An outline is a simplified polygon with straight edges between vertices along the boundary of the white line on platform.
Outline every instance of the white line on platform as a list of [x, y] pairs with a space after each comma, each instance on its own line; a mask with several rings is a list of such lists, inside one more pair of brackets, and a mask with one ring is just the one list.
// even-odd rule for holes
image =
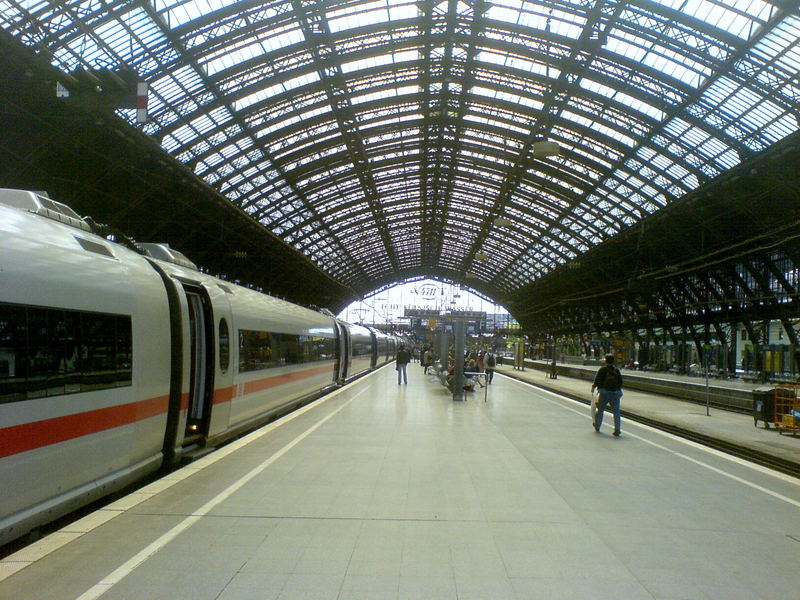
[[320, 420], [220, 493], [189, 516], [165, 533], [84, 593], [79, 596], [76, 600], [95, 600], [104, 594], [148, 559], [162, 549], [180, 534], [201, 519], [217, 506], [226, 500], [247, 483], [257, 476], [346, 407], [355, 399], [371, 388], [367, 387], [360, 391], [331, 413]]
[[[351, 383], [338, 389], [275, 421], [258, 429], [198, 460], [191, 463], [129, 494], [74, 523], [72, 523], [11, 555], [6, 557], [0, 561], [0, 582], [65, 545], [81, 537], [86, 533], [118, 516], [134, 506], [153, 497], [157, 494], [250, 443], [318, 406], [351, 389]], [[383, 370], [383, 366], [352, 383], [362, 382]], [[92, 521], [90, 526], [80, 526], [88, 521]]]
[[[643, 428], [649, 431], [689, 446], [696, 449], [773, 477], [787, 483], [800, 486], [800, 480], [788, 475], [725, 453], [681, 437], [632, 420], [626, 420], [627, 424]], [[627, 433], [626, 436], [631, 437], [663, 450], [681, 458], [708, 469], [743, 484], [798, 507], [800, 507], [800, 502], [740, 477], [649, 440], [635, 434]], [[564, 409], [589, 418], [588, 410], [579, 410], [563, 404], [565, 400], [574, 403], [580, 403], [579, 401], [514, 378], [508, 378], [515, 382], [528, 387], [532, 387], [545, 394], [558, 398], [559, 402], [548, 400], [548, 402]]]

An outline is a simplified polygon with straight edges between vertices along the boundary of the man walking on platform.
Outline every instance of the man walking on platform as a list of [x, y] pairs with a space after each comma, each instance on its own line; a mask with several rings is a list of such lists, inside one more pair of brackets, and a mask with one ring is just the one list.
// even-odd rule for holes
[[487, 380], [487, 385], [492, 383], [496, 366], [496, 358], [491, 350], [485, 357], [484, 363]]
[[610, 404], [614, 420], [614, 436], [619, 436], [621, 432], [620, 400], [622, 396], [622, 377], [620, 371], [614, 365], [614, 354], [605, 354], [606, 364], [598, 370], [591, 388], [592, 395], [597, 387], [599, 396], [597, 411], [593, 425], [596, 431], [600, 431], [606, 406]]
[[410, 355], [405, 346], [401, 345], [396, 355], [396, 368], [398, 375], [398, 385], [402, 384], [407, 384], [407, 365], [410, 361]]

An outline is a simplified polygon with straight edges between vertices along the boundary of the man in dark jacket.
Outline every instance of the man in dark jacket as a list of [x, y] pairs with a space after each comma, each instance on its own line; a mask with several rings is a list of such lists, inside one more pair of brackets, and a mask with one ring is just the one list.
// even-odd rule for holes
[[485, 369], [487, 380], [487, 385], [492, 383], [495, 370], [496, 366], [496, 358], [493, 352], [491, 351], [486, 354], [484, 361]]
[[410, 361], [410, 353], [401, 344], [396, 355], [396, 368], [398, 375], [398, 386], [402, 383], [407, 384], [407, 365]]
[[614, 420], [614, 436], [620, 436], [621, 430], [620, 400], [622, 396], [622, 376], [619, 370], [614, 365], [614, 354], [605, 354], [606, 364], [598, 370], [591, 388], [591, 394], [597, 387], [599, 394], [599, 399], [594, 425], [595, 430], [599, 432], [601, 427], [605, 408], [610, 404]]

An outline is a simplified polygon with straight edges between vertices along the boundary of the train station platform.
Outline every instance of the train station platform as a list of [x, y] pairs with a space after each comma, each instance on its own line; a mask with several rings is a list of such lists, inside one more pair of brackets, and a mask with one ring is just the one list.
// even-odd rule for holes
[[[800, 437], [787, 432], [782, 436], [774, 426], [767, 428], [762, 420], [756, 424], [752, 415], [703, 405], [702, 401], [686, 401], [674, 396], [652, 393], [649, 389], [666, 390], [671, 387], [677, 396], [690, 387], [695, 390], [692, 395], [702, 399], [705, 384], [702, 378], [662, 373], [633, 371], [622, 369], [624, 381], [632, 383], [624, 386], [624, 395], [621, 403], [623, 415], [645, 422], [661, 426], [670, 431], [681, 432], [694, 439], [786, 471], [792, 474], [800, 473]], [[549, 377], [545, 362], [539, 361], [520, 371], [507, 364], [502, 367], [506, 375], [587, 403], [591, 400], [591, 382], [598, 367], [578, 367], [574, 365], [564, 365], [573, 373], [581, 377], [558, 375], [556, 379]], [[709, 383], [711, 398], [729, 396], [728, 392], [751, 395], [753, 390], [774, 387], [770, 384], [731, 380], [710, 379]], [[636, 389], [633, 384], [645, 389]], [[632, 378], [639, 380], [634, 384]]]
[[[622, 437], [611, 437], [608, 420], [600, 434], [592, 429], [586, 404], [503, 375], [513, 370], [502, 366], [492, 385], [456, 403], [437, 379], [411, 364], [408, 385], [398, 385], [391, 365], [228, 445], [4, 559], [0, 565], [0, 599], [167, 599], [173, 600], [522, 599], [782, 599], [800, 597], [800, 480], [624, 418]], [[634, 393], [626, 393], [623, 403], [634, 402]]]

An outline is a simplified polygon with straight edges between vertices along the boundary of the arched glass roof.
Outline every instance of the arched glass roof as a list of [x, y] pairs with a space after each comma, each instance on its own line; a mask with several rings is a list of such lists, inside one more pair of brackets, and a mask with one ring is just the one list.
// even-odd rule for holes
[[[423, 274], [468, 282], [503, 298], [799, 129], [800, 18], [797, 1], [725, 0], [516, 0], [470, 1], [344, 0], [244, 1], [216, 0], [0, 0], [0, 26], [65, 70], [132, 67], [149, 85], [149, 123], [136, 125], [133, 110], [119, 114], [159, 141], [163, 148], [266, 227], [352, 289], [366, 292], [381, 284]], [[541, 157], [536, 149], [543, 139], [560, 145], [559, 156]]]

